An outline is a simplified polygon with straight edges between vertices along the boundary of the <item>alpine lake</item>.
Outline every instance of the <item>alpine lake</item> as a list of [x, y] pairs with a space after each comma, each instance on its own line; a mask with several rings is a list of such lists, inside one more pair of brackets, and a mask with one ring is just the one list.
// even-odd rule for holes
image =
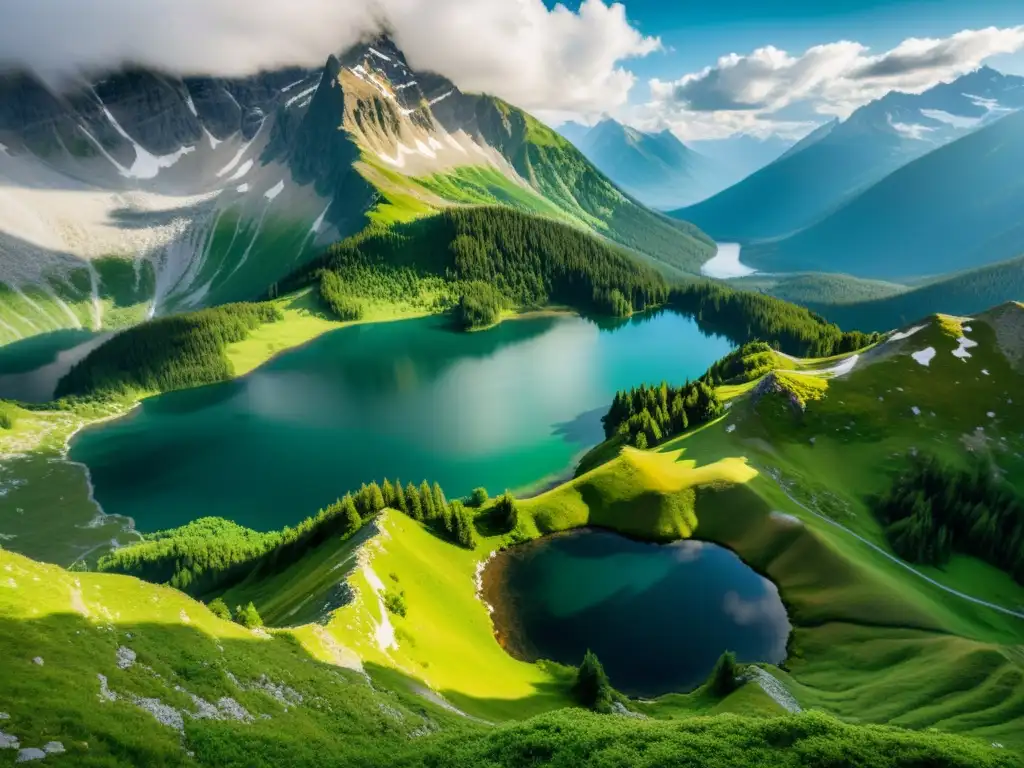
[[[571, 475], [580, 456], [603, 439], [601, 419], [616, 391], [638, 384], [694, 379], [733, 347], [726, 338], [704, 334], [692, 319], [672, 312], [656, 312], [609, 325], [567, 314], [544, 314], [516, 319], [482, 332], [454, 333], [443, 318], [361, 325], [331, 332], [234, 381], [147, 398], [129, 416], [82, 431], [72, 443], [70, 458], [88, 466], [97, 499], [106, 512], [130, 516], [141, 531], [156, 531], [214, 514], [262, 531], [296, 523], [362, 483], [386, 477], [404, 482], [438, 481], [452, 499], [483, 485], [492, 495], [509, 489], [518, 495], [534, 494]], [[544, 538], [499, 553], [484, 570], [484, 599], [492, 606], [496, 637], [514, 657], [578, 664], [588, 647], [599, 655], [617, 687], [635, 697], [689, 690], [703, 682], [723, 650], [733, 650], [740, 661], [782, 661], [790, 626], [776, 588], [723, 548], [696, 540], [660, 545], [637, 542], [606, 531], [587, 530]]]

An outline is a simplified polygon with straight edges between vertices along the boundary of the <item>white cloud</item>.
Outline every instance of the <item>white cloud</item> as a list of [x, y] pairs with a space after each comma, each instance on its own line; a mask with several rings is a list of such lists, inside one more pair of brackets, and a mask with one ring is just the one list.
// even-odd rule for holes
[[[1024, 50], [1024, 26], [965, 30], [943, 39], [908, 38], [891, 50], [873, 55], [863, 44], [847, 40], [814, 46], [797, 56], [769, 45], [746, 55], [733, 54], [721, 57], [714, 65], [674, 81], [651, 80], [651, 101], [646, 110], [648, 121], [659, 121], [692, 138], [704, 138], [717, 132], [722, 136], [737, 130], [759, 134], [779, 124], [778, 111], [798, 107], [819, 115], [845, 117], [860, 106], [893, 90], [918, 93], [975, 69], [994, 56]], [[792, 129], [806, 121], [781, 120]]]
[[576, 13], [559, 4], [549, 11], [541, 0], [288, 0], [58, 0], [0, 0], [0, 65], [29, 67], [51, 79], [133, 63], [177, 73], [237, 76], [288, 65], [318, 66], [333, 52], [338, 52], [386, 26], [415, 66], [445, 74], [465, 89], [491, 92], [528, 109], [573, 112], [596, 112], [624, 104], [635, 77], [620, 65], [623, 60], [658, 50], [660, 42], [637, 31], [628, 21], [622, 4], [585, 0]]

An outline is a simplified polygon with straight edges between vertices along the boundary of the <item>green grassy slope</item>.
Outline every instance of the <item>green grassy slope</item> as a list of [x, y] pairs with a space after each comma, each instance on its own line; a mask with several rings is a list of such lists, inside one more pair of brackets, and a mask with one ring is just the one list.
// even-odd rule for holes
[[[180, 593], [125, 577], [67, 572], [0, 551], [0, 644], [12, 670], [0, 692], [1, 730], [30, 747], [60, 740], [72, 765], [258, 765], [529, 765], [539, 759], [554, 765], [824, 765], [843, 754], [860, 766], [1015, 765], [1024, 746], [1024, 620], [948, 593], [943, 585], [1007, 606], [1024, 605], [1024, 588], [989, 566], [966, 557], [919, 575], [887, 556], [886, 539], [864, 503], [912, 447], [925, 447], [962, 462], [966, 446], [990, 452], [1011, 478], [1019, 478], [1024, 417], [995, 402], [1022, 386], [1024, 354], [1018, 330], [1024, 310], [1015, 304], [965, 322], [938, 317], [909, 335], [863, 352], [850, 372], [837, 377], [828, 370], [845, 359], [797, 361], [775, 354], [775, 378], [783, 389], [756, 397], [757, 381], [727, 385], [730, 408], [722, 418], [649, 451], [605, 450], [594, 468], [542, 495], [520, 502], [520, 527], [512, 534], [494, 534], [486, 507], [476, 521], [480, 539], [475, 551], [450, 545], [399, 512], [385, 511], [376, 521], [380, 532], [366, 543], [329, 541], [288, 568], [240, 583], [225, 596], [231, 605], [253, 601], [274, 631], [269, 638], [220, 620]], [[752, 682], [722, 701], [702, 690], [641, 705], [649, 721], [566, 711], [571, 672], [556, 665], [518, 662], [500, 648], [475, 582], [488, 552], [521, 539], [588, 524], [658, 541], [691, 536], [724, 544], [777, 584], [794, 628], [786, 663], [770, 670], [801, 706], [840, 716], [844, 725], [820, 713], [787, 716]], [[156, 700], [179, 713], [183, 731], [159, 724], [149, 711]], [[382, 597], [404, 591], [406, 615], [390, 614]], [[952, 355], [962, 333], [978, 342], [965, 360]], [[937, 351], [926, 368], [910, 355], [928, 346]], [[119, 645], [136, 653], [134, 664], [118, 668]], [[238, 711], [228, 697], [254, 717], [250, 723], [223, 719]], [[119, 698], [100, 699], [100, 673]], [[793, 409], [789, 391], [803, 393], [805, 409]], [[905, 726], [915, 733], [864, 726], [868, 723]], [[17, 432], [31, 415], [18, 411], [13, 433]]]
[[570, 217], [580, 221], [596, 232], [655, 261], [670, 270], [698, 274], [701, 264], [713, 255], [715, 247], [710, 238], [690, 223], [672, 219], [650, 210], [621, 191], [568, 141], [527, 113], [495, 97], [457, 94], [433, 107], [434, 116], [450, 131], [464, 129], [480, 141], [498, 150], [521, 178]]
[[28, 284], [16, 287], [0, 282], [0, 346], [41, 335], [63, 330], [91, 330], [120, 329], [144, 320], [148, 312], [155, 285], [155, 274], [151, 262], [110, 256], [92, 260], [90, 264], [64, 273], [47, 275], [42, 284]]
[[945, 735], [845, 725], [819, 714], [766, 719], [728, 715], [679, 721], [640, 720], [565, 710], [514, 725], [495, 727], [469, 720], [409, 692], [378, 677], [373, 684], [358, 671], [309, 654], [292, 633], [251, 631], [214, 617], [203, 605], [167, 588], [147, 585], [127, 577], [70, 573], [0, 551], [0, 643], [5, 655], [5, 676], [0, 698], [5, 745], [17, 740], [17, 747], [0, 752], [2, 764], [14, 764], [19, 749], [53, 749], [45, 763], [81, 766], [196, 765], [257, 768], [264, 766], [447, 766], [535, 766], [539, 754], [550, 765], [652, 765], [818, 766], [838, 749], [868, 768], [938, 764], [954, 766], [1014, 766], [1014, 755], [978, 742]]

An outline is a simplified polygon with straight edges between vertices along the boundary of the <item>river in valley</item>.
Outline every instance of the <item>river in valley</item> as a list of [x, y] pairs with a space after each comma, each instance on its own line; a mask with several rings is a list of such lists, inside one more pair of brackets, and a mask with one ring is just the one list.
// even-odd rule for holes
[[665, 380], [677, 383], [697, 377], [732, 348], [727, 339], [705, 335], [690, 318], [665, 311], [606, 326], [569, 314], [527, 316], [479, 333], [454, 333], [442, 317], [355, 326], [329, 333], [300, 348], [284, 353], [251, 374], [229, 382], [149, 398], [127, 417], [82, 431], [73, 442], [70, 457], [89, 467], [97, 499], [106, 512], [133, 517], [141, 531], [177, 526], [203, 516], [217, 515], [264, 531], [296, 523], [362, 483], [387, 477], [405, 482], [438, 481], [451, 499], [484, 485], [492, 495], [507, 489], [526, 493], [570, 472], [581, 453], [604, 439], [600, 421], [617, 389]]
[[594, 651], [604, 666], [614, 687], [633, 697], [651, 697], [674, 691], [690, 691], [705, 682], [722, 652], [732, 650], [740, 662], [781, 662], [785, 657], [790, 625], [776, 587], [744, 564], [735, 554], [719, 546], [694, 540], [662, 545], [637, 542], [607, 531], [585, 530], [547, 537], [498, 553], [483, 573], [483, 597], [491, 606], [497, 638], [512, 655], [524, 660], [546, 659], [577, 666], [588, 648]]

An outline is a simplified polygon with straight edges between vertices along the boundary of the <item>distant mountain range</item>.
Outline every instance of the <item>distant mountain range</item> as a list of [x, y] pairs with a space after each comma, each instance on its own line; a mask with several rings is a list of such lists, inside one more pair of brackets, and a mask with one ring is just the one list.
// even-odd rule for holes
[[790, 237], [749, 247], [743, 251], [745, 263], [770, 272], [808, 270], [848, 273], [860, 277], [896, 279], [924, 275], [939, 275], [995, 262], [1024, 252], [1024, 111], [1008, 115], [903, 166], [815, 224]]
[[0, 343], [64, 328], [107, 329], [137, 322], [151, 315], [261, 296], [330, 243], [375, 223], [383, 225], [424, 216], [455, 204], [500, 204], [561, 220], [610, 239], [671, 271], [697, 273], [715, 245], [694, 226], [651, 211], [615, 186], [570, 143], [526, 113], [498, 99], [461, 92], [455, 84], [433, 73], [411, 71], [400, 50], [385, 38], [331, 57], [321, 69], [276, 71], [242, 79], [181, 78], [150, 71], [124, 70], [58, 94], [27, 72], [0, 74]]
[[672, 214], [697, 223], [717, 240], [733, 240], [745, 243], [788, 236], [818, 221], [890, 173], [912, 161], [993, 122], [1024, 105], [1024, 79], [983, 68], [948, 83], [941, 84], [919, 95], [893, 92], [856, 110], [848, 119], [822, 126], [778, 159], [737, 184], [707, 200]]
[[785, 150], [787, 144], [781, 139], [762, 140], [743, 135], [725, 140], [697, 142], [693, 147], [687, 146], [670, 131], [644, 132], [607, 118], [591, 127], [572, 122], [564, 123], [557, 130], [615, 183], [647, 205], [664, 210], [692, 204], [711, 196], [772, 161]]

